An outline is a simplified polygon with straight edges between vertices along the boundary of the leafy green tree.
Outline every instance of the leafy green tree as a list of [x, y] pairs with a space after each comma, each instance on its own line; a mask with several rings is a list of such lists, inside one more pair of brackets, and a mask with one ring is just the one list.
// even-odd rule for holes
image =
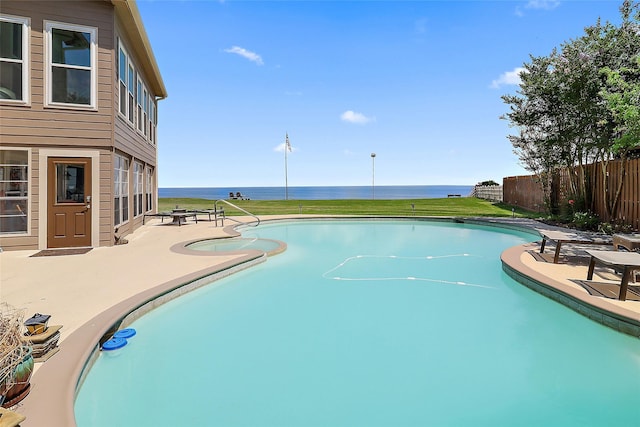
[[[612, 64], [618, 68], [606, 66], [601, 69], [601, 74], [607, 78], [600, 94], [604, 99], [611, 114], [614, 138], [609, 151], [611, 155], [620, 159], [621, 165], [618, 185], [613, 196], [607, 199], [607, 212], [610, 216], [615, 219], [624, 182], [627, 160], [634, 150], [640, 148], [640, 26], [638, 22], [640, 18], [640, 11], [629, 2], [625, 2], [622, 8], [623, 21], [621, 26], [615, 34], [617, 43], [627, 45], [630, 56], [621, 58], [617, 64]], [[605, 188], [606, 194], [610, 194], [608, 184]]]
[[[510, 106], [510, 111], [502, 117], [510, 122], [511, 127], [517, 128], [517, 133], [508, 137], [521, 161], [526, 168], [540, 177], [549, 211], [555, 213], [558, 197], [552, 190], [560, 170], [568, 170], [569, 197], [579, 201], [579, 208], [591, 207], [590, 179], [584, 166], [600, 159], [605, 161], [604, 172], [606, 176], [606, 162], [617, 155], [614, 146], [619, 130], [619, 117], [605, 98], [603, 91], [607, 83], [607, 76], [600, 71], [608, 66], [612, 71], [625, 68], [640, 50], [640, 34], [637, 23], [638, 5], [629, 0], [625, 0], [620, 8], [623, 23], [619, 28], [610, 23], [602, 24], [599, 19], [594, 26], [585, 28], [585, 34], [579, 38], [563, 43], [559, 49], [554, 48], [549, 56], [531, 57], [530, 63], [524, 63], [520, 87], [516, 95], [503, 95], [502, 100]], [[613, 216], [617, 204], [611, 203]]]

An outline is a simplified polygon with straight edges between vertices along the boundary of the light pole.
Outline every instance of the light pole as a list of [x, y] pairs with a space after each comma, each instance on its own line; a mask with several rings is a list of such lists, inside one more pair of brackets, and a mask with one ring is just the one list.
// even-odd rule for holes
[[372, 163], [372, 199], [375, 199], [375, 159], [376, 155], [375, 153], [371, 153]]

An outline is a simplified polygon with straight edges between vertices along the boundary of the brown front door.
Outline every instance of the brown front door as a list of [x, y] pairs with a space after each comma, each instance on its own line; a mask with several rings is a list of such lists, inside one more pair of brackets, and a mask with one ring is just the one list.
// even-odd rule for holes
[[48, 201], [47, 248], [79, 247], [91, 245], [91, 158], [56, 158], [50, 157], [48, 161]]

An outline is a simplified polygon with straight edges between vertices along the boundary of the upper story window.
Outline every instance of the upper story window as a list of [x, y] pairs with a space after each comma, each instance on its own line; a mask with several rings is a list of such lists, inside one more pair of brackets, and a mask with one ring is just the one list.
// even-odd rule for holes
[[58, 106], [83, 107], [96, 108], [96, 50], [97, 28], [85, 27], [54, 22], [45, 22], [47, 57], [47, 104]]
[[118, 73], [119, 81], [119, 112], [133, 125], [135, 121], [134, 94], [135, 80], [134, 81], [135, 72], [129, 56], [127, 52], [121, 44], [119, 47], [119, 69]]
[[137, 89], [136, 93], [137, 107], [137, 128], [139, 132], [143, 133], [144, 123], [143, 119], [142, 96], [142, 91], [143, 83], [138, 77], [137, 82]]
[[155, 145], [156, 131], [156, 110], [155, 103], [151, 97], [149, 99], [149, 119], [150, 123], [149, 140], [151, 143]]
[[135, 120], [135, 98], [134, 94], [135, 90], [135, 71], [133, 65], [129, 63], [128, 70], [128, 79], [127, 83], [128, 95], [128, 119], [131, 124], [134, 124]]
[[148, 137], [149, 121], [148, 107], [149, 101], [149, 97], [146, 88], [143, 88], [143, 119], [144, 123], [143, 134]]
[[127, 94], [127, 81], [128, 61], [128, 57], [121, 45], [119, 51], [119, 70], [118, 74], [119, 80], [119, 112], [126, 117], [128, 109]]
[[23, 103], [29, 102], [29, 67], [28, 63], [29, 53], [29, 32], [30, 22], [28, 18], [24, 18], [5, 15], [0, 15], [0, 101]]

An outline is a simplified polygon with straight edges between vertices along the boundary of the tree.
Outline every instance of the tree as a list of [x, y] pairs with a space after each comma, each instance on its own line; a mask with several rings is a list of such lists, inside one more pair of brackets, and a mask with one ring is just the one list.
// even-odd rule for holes
[[[625, 69], [640, 50], [640, 33], [638, 29], [638, 5], [629, 0], [625, 0], [620, 8], [623, 23], [619, 28], [610, 23], [602, 24], [599, 19], [595, 25], [585, 28], [585, 34], [579, 38], [564, 43], [547, 57], [531, 57], [520, 76], [522, 81], [516, 95], [503, 95], [502, 100], [510, 106], [510, 112], [501, 117], [510, 121], [510, 126], [517, 128], [517, 134], [508, 136], [524, 167], [540, 177], [550, 213], [554, 213], [558, 196], [551, 194], [551, 183], [562, 169], [568, 171], [568, 196], [579, 203], [579, 208], [591, 207], [590, 179], [584, 166], [600, 159], [606, 162], [615, 156], [614, 141], [618, 141], [620, 129], [620, 117], [605, 98], [603, 90], [607, 84], [607, 76], [600, 71], [608, 66], [611, 70]], [[611, 203], [613, 216], [617, 203]]]
[[[635, 49], [635, 55], [621, 58], [615, 69], [605, 65], [601, 70], [601, 74], [606, 77], [605, 85], [601, 90], [600, 94], [604, 99], [613, 119], [611, 123], [613, 127], [614, 137], [610, 150], [611, 154], [619, 158], [621, 163], [620, 175], [615, 193], [611, 198], [608, 185], [604, 185], [607, 197], [607, 212], [612, 219], [616, 217], [620, 196], [625, 180], [626, 164], [631, 152], [640, 146], [640, 26], [638, 22], [640, 18], [640, 11], [629, 2], [625, 2], [621, 9], [623, 17], [622, 25], [615, 34], [617, 43], [627, 45], [630, 53]], [[606, 170], [603, 170], [607, 177]]]

